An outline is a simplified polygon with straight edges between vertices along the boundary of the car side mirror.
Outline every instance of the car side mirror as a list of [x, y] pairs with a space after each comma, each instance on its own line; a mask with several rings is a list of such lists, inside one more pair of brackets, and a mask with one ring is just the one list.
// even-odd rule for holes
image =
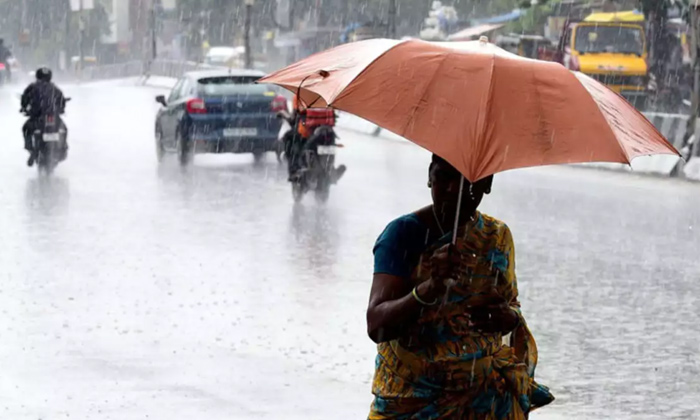
[[167, 103], [164, 95], [157, 95], [155, 99], [157, 103], [159, 103], [163, 105], [163, 106], [167, 106]]

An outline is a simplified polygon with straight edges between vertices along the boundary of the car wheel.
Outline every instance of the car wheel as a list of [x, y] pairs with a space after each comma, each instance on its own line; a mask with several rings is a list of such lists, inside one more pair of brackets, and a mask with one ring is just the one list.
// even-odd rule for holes
[[181, 166], [187, 166], [191, 164], [193, 159], [194, 151], [191, 142], [186, 138], [182, 136], [180, 130], [177, 130], [176, 135], [176, 142], [178, 154], [179, 161]]
[[163, 145], [163, 137], [162, 132], [160, 128], [157, 128], [155, 134], [155, 138], [156, 156], [159, 163], [161, 163], [164, 158], [165, 154], [165, 151]]
[[265, 156], [265, 152], [263, 151], [254, 151], [253, 154], [255, 163], [261, 163]]

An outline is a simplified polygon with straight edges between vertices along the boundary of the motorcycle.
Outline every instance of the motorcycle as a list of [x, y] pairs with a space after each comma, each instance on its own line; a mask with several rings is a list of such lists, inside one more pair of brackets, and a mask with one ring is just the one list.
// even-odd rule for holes
[[4, 63], [0, 63], [0, 88], [8, 82], [8, 71], [5, 64]]
[[344, 164], [335, 169], [335, 159], [336, 149], [343, 146], [336, 144], [336, 134], [331, 126], [318, 126], [313, 134], [301, 147], [301, 153], [297, 156], [299, 168], [291, 177], [293, 198], [296, 202], [300, 202], [305, 194], [310, 191], [314, 191], [317, 201], [326, 202], [329, 197], [331, 185], [336, 183], [345, 171]]
[[[39, 172], [43, 172], [50, 175], [58, 164], [66, 159], [68, 150], [67, 141], [67, 129], [65, 124], [60, 116], [65, 110], [61, 110], [58, 114], [50, 114], [42, 116], [38, 121], [36, 128], [32, 134], [32, 145], [35, 155], [35, 160]], [[29, 109], [20, 110], [27, 116], [30, 116]], [[66, 98], [66, 102], [70, 101], [70, 98]]]
[[[344, 146], [337, 143], [337, 136], [333, 128], [335, 121], [335, 115], [330, 111], [318, 111], [323, 117], [316, 116], [314, 109], [306, 110], [303, 122], [299, 120], [293, 122], [293, 117], [286, 113], [280, 114], [280, 118], [285, 118], [292, 128], [284, 137], [278, 149], [280, 156], [283, 152], [288, 164], [293, 166], [289, 179], [292, 185], [292, 194], [295, 202], [299, 203], [307, 192], [314, 191], [317, 201], [326, 202], [329, 197], [331, 185], [337, 183], [347, 169], [343, 164], [335, 168], [335, 156], [337, 149]], [[308, 138], [304, 138], [300, 135], [294, 135], [296, 125], [304, 122], [307, 128], [311, 126], [311, 134]], [[324, 124], [315, 125], [314, 120]], [[291, 144], [298, 141], [298, 144]]]

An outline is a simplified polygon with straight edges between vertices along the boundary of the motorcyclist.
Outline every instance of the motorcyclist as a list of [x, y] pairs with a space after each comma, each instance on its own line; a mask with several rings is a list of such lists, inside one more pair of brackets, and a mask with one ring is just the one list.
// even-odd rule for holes
[[[325, 130], [321, 132], [302, 123], [302, 121], [308, 109], [302, 100], [301, 103], [296, 93], [293, 98], [292, 112], [284, 117], [292, 128], [285, 133], [282, 139], [285, 153], [288, 159], [288, 170], [289, 180], [293, 181], [298, 174], [301, 164], [302, 153], [306, 144], [308, 139], [315, 135], [336, 135], [330, 130]], [[346, 170], [345, 164], [333, 169], [333, 182], [337, 182]]]
[[32, 166], [36, 157], [36, 151], [33, 144], [32, 135], [39, 125], [41, 117], [48, 115], [58, 115], [62, 114], [65, 108], [66, 100], [61, 90], [52, 83], [52, 71], [46, 67], [41, 67], [35, 73], [36, 81], [32, 83], [27, 87], [22, 95], [21, 102], [21, 111], [25, 113], [29, 118], [22, 128], [24, 137], [25, 149], [31, 153], [27, 165]]
[[311, 133], [300, 121], [305, 111], [305, 107], [300, 106], [299, 97], [295, 94], [293, 98], [291, 114], [284, 116], [291, 128], [285, 134], [282, 139], [284, 146], [284, 151], [288, 160], [288, 173], [290, 181], [299, 168], [299, 160], [304, 143]]
[[13, 56], [11, 52], [4, 44], [4, 39], [0, 38], [0, 63], [4, 64], [7, 76], [7, 80], [10, 81], [12, 76], [11, 72], [11, 68], [9, 60]]

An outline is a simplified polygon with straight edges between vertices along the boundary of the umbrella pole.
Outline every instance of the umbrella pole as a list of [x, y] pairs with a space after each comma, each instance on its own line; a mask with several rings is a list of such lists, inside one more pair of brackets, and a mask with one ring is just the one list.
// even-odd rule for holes
[[[459, 224], [463, 193], [464, 189], [465, 178], [462, 174], [460, 181], [460, 184], [458, 196], [458, 200], [455, 218], [451, 244], [452, 244], [448, 251], [450, 255], [453, 251], [456, 243], [457, 237], [457, 232]], [[451, 277], [444, 282], [446, 287], [445, 294], [443, 300], [443, 304], [447, 303], [447, 298], [449, 295], [451, 287], [457, 282]]]
[[462, 202], [464, 187], [465, 178], [462, 174], [460, 181], [460, 184], [458, 196], [458, 200], [456, 212], [455, 217], [453, 233], [452, 241], [452, 245], [455, 245], [456, 243], [458, 232], [457, 234], [458, 229], [459, 221], [461, 210]]

